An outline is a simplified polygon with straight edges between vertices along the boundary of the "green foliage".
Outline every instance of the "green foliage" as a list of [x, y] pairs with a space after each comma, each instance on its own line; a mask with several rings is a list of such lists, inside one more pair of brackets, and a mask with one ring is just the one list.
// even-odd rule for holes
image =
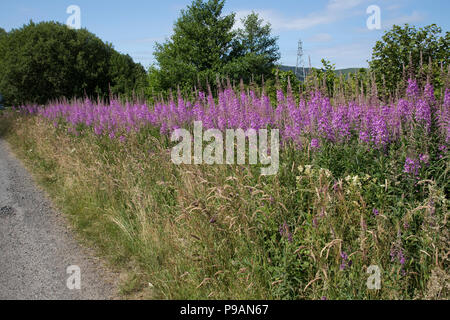
[[108, 71], [108, 60], [112, 50], [109, 45], [104, 45], [98, 38], [84, 30], [76, 31], [58, 23], [47, 22], [38, 24], [31, 23], [20, 29], [12, 30], [7, 37], [2, 38], [2, 55], [0, 61], [2, 71], [0, 75], [0, 89], [9, 103], [17, 105], [26, 102], [44, 103], [48, 100], [63, 97], [82, 96], [85, 92], [89, 95], [99, 94], [108, 90], [108, 79], [106, 75]]
[[243, 28], [238, 29], [232, 45], [232, 50], [229, 57], [230, 62], [224, 68], [223, 73], [227, 75], [234, 80], [238, 80], [242, 79], [248, 83], [252, 76], [263, 76], [267, 79], [270, 75], [274, 65], [280, 58], [279, 48], [277, 44], [278, 37], [271, 36], [271, 28], [270, 24], [263, 24], [264, 20], [259, 18], [257, 13], [253, 12], [242, 20]]
[[[156, 75], [160, 89], [168, 89], [183, 83], [189, 83], [193, 87], [196, 83], [198, 78], [207, 78], [221, 69], [230, 50], [234, 34], [232, 30], [234, 23], [234, 14], [221, 17], [224, 1], [210, 0], [205, 3], [200, 0], [195, 0], [187, 9], [181, 11], [181, 15], [176, 22], [174, 26], [174, 33], [171, 38], [162, 44], [157, 42], [154, 55], [157, 61], [159, 69]], [[208, 80], [215, 81], [214, 77]]]
[[233, 44], [233, 50], [230, 55], [232, 57], [237, 57], [244, 56], [251, 53], [264, 56], [267, 60], [268, 63], [274, 64], [280, 57], [279, 48], [277, 44], [278, 37], [271, 36], [271, 27], [270, 23], [264, 24], [264, 20], [259, 18], [257, 13], [252, 12], [251, 14], [241, 20], [243, 27], [238, 29]]
[[2, 32], [0, 39], [0, 90], [3, 94], [8, 105], [19, 105], [27, 102], [43, 104], [49, 100], [64, 97], [82, 97], [86, 95], [90, 97], [108, 97], [110, 86], [113, 94], [122, 94], [130, 90], [135, 89], [140, 80], [144, 78], [142, 68], [132, 62], [131, 58], [121, 55], [115, 51], [110, 44], [104, 43], [96, 36], [84, 29], [78, 30], [73, 30], [64, 25], [54, 22], [44, 22], [37, 24], [31, 22], [19, 29], [15, 29], [6, 34]]
[[[181, 299], [371, 299], [448, 299], [448, 200], [448, 154], [439, 150], [440, 143], [434, 128], [427, 137], [420, 130], [385, 149], [373, 149], [358, 143], [356, 136], [345, 145], [321, 142], [321, 151], [287, 145], [280, 154], [280, 170], [277, 176], [259, 177], [259, 168], [250, 166], [175, 166], [170, 160], [168, 138], [160, 135], [158, 128], [150, 127], [139, 132], [126, 134], [126, 143], [118, 144], [107, 137], [98, 137], [88, 130], [80, 135], [67, 135], [67, 126], [56, 127], [35, 118], [14, 114], [9, 118], [0, 119], [0, 130], [8, 127], [8, 139], [37, 175], [40, 181], [84, 237], [125, 272], [129, 272], [127, 281], [121, 284], [122, 293], [142, 298]], [[417, 178], [404, 172], [405, 156], [411, 152], [430, 154], [429, 165], [423, 165]], [[381, 272], [381, 290], [368, 290], [367, 267], [377, 265]], [[77, 163], [77, 174], [73, 175], [73, 166], [67, 163]]]
[[[405, 137], [404, 141], [391, 145], [388, 150], [378, 150], [365, 147], [353, 140], [346, 146], [323, 142], [320, 152], [309, 150], [300, 151], [287, 149], [282, 153], [279, 177], [283, 190], [275, 201], [283, 204], [283, 213], [278, 216], [272, 215], [269, 221], [265, 220], [259, 237], [270, 260], [269, 271], [276, 286], [270, 287], [275, 298], [290, 299], [318, 299], [322, 296], [332, 299], [432, 299], [448, 297], [445, 281], [431, 280], [430, 275], [439, 274], [445, 278], [446, 258], [440, 263], [434, 262], [430, 251], [445, 253], [448, 239], [446, 228], [448, 183], [448, 154], [444, 155], [435, 148], [441, 144], [434, 139], [436, 132], [426, 137], [418, 129], [417, 135]], [[430, 162], [422, 167], [417, 178], [404, 172], [405, 156], [411, 152], [430, 154]], [[367, 290], [365, 271], [369, 265], [378, 265], [382, 273], [382, 290], [375, 291]], [[349, 259], [343, 259], [343, 252], [347, 252]], [[271, 194], [278, 193], [274, 185]], [[267, 208], [272, 213], [274, 208]]]
[[319, 69], [313, 68], [312, 73], [313, 78], [321, 84], [323, 84], [327, 89], [327, 93], [329, 96], [333, 96], [334, 92], [334, 88], [335, 82], [338, 78], [335, 71], [335, 64], [333, 64], [329, 61], [325, 59], [322, 59], [321, 62], [323, 66], [321, 69]]
[[142, 65], [134, 63], [133, 59], [128, 54], [126, 55], [114, 51], [110, 59], [109, 76], [111, 80], [111, 86], [110, 88], [112, 93], [117, 95], [130, 97], [130, 94], [134, 93], [139, 96], [143, 96], [145, 88], [147, 87], [147, 75]]
[[271, 29], [269, 24], [263, 25], [263, 21], [254, 12], [243, 20], [243, 28], [236, 31], [232, 31], [235, 21], [235, 13], [222, 16], [224, 0], [210, 0], [206, 2], [199, 0], [195, 0], [187, 9], [181, 11], [181, 15], [175, 23], [174, 28], [174, 34], [164, 44], [157, 43], [154, 54], [158, 64], [149, 70], [151, 92], [172, 89], [178, 86], [188, 87], [214, 85], [217, 78], [229, 77], [232, 81], [243, 79], [247, 82], [254, 76], [269, 76], [274, 64], [280, 57], [277, 44], [277, 38], [270, 35]]
[[272, 72], [277, 78], [278, 82], [281, 87], [281, 89], [285, 91], [285, 93], [290, 85], [292, 87], [290, 88], [295, 88], [299, 86], [300, 82], [292, 71], [282, 71], [277, 69], [273, 69]]
[[299, 88], [301, 83], [295, 75], [293, 71], [284, 71], [278, 68], [274, 68], [271, 70], [271, 74], [268, 78], [264, 83], [264, 89], [266, 93], [273, 102], [277, 101], [277, 90], [283, 90], [283, 92], [292, 92], [293, 97], [297, 99], [299, 98]]
[[[447, 30], [445, 36], [440, 36], [442, 29], [434, 24], [418, 29], [405, 23], [404, 27], [394, 25], [392, 29], [384, 34], [381, 40], [377, 42], [373, 49], [372, 60], [370, 63], [371, 70], [376, 73], [378, 87], [392, 93], [397, 89], [404, 76], [409, 77], [413, 75], [420, 75], [426, 64], [431, 74], [438, 75], [441, 64], [447, 67], [450, 56], [449, 50], [450, 40], [450, 34]], [[440, 84], [435, 82], [435, 86]]]

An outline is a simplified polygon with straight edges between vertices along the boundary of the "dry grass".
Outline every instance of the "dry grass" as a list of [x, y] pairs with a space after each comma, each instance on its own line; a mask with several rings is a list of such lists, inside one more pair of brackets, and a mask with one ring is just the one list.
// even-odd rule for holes
[[[388, 183], [381, 183], [374, 178], [361, 176], [357, 179], [335, 178], [332, 173], [314, 166], [303, 167], [311, 162], [309, 152], [297, 158], [284, 159], [280, 175], [273, 177], [259, 177], [257, 168], [234, 166], [174, 166], [165, 140], [151, 135], [129, 134], [125, 145], [89, 135], [77, 138], [35, 117], [9, 118], [8, 140], [88, 244], [97, 248], [99, 254], [107, 259], [113, 267], [123, 271], [122, 292], [125, 297], [175, 299], [320, 299], [323, 295], [330, 299], [377, 299], [440, 298], [448, 297], [448, 253], [447, 208], [445, 192], [431, 180], [422, 183], [428, 195], [421, 203], [411, 202], [389, 211], [387, 207], [376, 218], [373, 214], [373, 194], [389, 194]], [[366, 286], [366, 268], [371, 265], [379, 265], [382, 270], [383, 288], [379, 291], [369, 291]], [[398, 244], [409, 258], [408, 267], [392, 260], [389, 254]], [[413, 232], [402, 228], [405, 223], [416, 227]], [[349, 256], [346, 262], [342, 257], [343, 251]], [[352, 263], [341, 270], [341, 263]]]

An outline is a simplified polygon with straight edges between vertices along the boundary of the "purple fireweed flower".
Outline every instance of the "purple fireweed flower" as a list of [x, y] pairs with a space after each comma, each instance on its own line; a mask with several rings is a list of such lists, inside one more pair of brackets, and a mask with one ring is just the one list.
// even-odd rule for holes
[[410, 174], [416, 176], [418, 175], [419, 170], [421, 167], [420, 163], [416, 159], [406, 158], [404, 168], [404, 173]]
[[165, 122], [161, 124], [160, 131], [161, 134], [164, 135], [167, 133], [168, 133], [168, 127], [166, 123]]
[[403, 248], [398, 244], [397, 244], [392, 248], [391, 249], [390, 254], [391, 258], [391, 262], [393, 262], [397, 261], [402, 265], [404, 265], [406, 261], [406, 259], [403, 252]]
[[379, 211], [375, 208], [373, 208], [373, 211], [372, 211], [375, 216], [378, 216], [379, 215]]
[[[202, 121], [204, 129], [264, 129], [270, 127], [279, 129], [282, 146], [292, 145], [301, 150], [303, 141], [309, 141], [311, 149], [320, 150], [326, 143], [345, 144], [355, 140], [371, 148], [386, 150], [388, 145], [399, 140], [404, 135], [410, 135], [417, 124], [425, 127], [428, 132], [431, 128], [431, 120], [436, 121], [440, 140], [444, 143], [450, 143], [450, 88], [445, 88], [444, 100], [433, 101], [433, 88], [429, 83], [424, 87], [423, 95], [419, 94], [416, 80], [411, 79], [408, 83], [408, 98], [397, 100], [388, 105], [381, 105], [377, 103], [352, 101], [332, 106], [331, 100], [316, 90], [302, 97], [297, 106], [290, 88], [286, 93], [278, 89], [275, 101], [271, 100], [264, 92], [260, 93], [256, 90], [238, 91], [230, 87], [218, 91], [216, 101], [209, 89], [206, 93], [200, 91], [193, 101], [183, 98], [181, 94], [166, 101], [159, 101], [151, 106], [135, 103], [122, 103], [113, 99], [107, 104], [100, 101], [96, 103], [89, 100], [75, 100], [71, 103], [59, 102], [45, 106], [27, 105], [15, 108], [19, 113], [39, 116], [46, 119], [51, 123], [74, 128], [86, 128], [98, 136], [122, 133], [133, 134], [147, 127], [152, 127], [160, 131], [160, 135], [170, 135], [173, 128], [191, 128], [193, 121]], [[405, 169], [409, 172], [415, 172], [417, 165], [409, 163]], [[419, 157], [419, 164], [424, 165], [427, 161]], [[124, 142], [119, 138], [117, 143]], [[311, 136], [317, 138], [309, 140]]]
[[371, 140], [370, 139], [368, 133], [365, 131], [360, 131], [359, 136], [359, 138], [362, 142], [367, 143]]
[[410, 116], [412, 114], [412, 110], [411, 103], [408, 101], [404, 99], [400, 99], [397, 104], [397, 111], [400, 117], [401, 118], [405, 119], [405, 118]]
[[318, 139], [313, 139], [312, 138], [311, 143], [310, 145], [312, 149], [318, 149], [320, 148], [319, 141]]
[[276, 94], [277, 96], [277, 102], [280, 103], [284, 102], [285, 99], [284, 94], [282, 90], [277, 90]]
[[427, 165], [429, 164], [429, 160], [430, 158], [428, 154], [420, 154], [419, 157], [420, 162], [425, 163], [423, 164]]
[[351, 267], [352, 264], [352, 260], [349, 260], [349, 257], [346, 252], [341, 252], [340, 254], [342, 261], [340, 265], [340, 270], [345, 270], [347, 267]]
[[386, 145], [389, 141], [389, 135], [386, 123], [382, 117], [380, 116], [376, 116], [372, 124], [372, 140], [375, 146], [380, 147]]
[[288, 226], [286, 222], [283, 222], [279, 229], [279, 232], [282, 237], [286, 237], [290, 243], [291, 242], [293, 241], [292, 233], [290, 231]]
[[450, 88], [446, 88], [444, 96], [444, 107], [449, 108], [450, 106]]
[[103, 131], [101, 127], [97, 126], [95, 126], [94, 129], [94, 133], [97, 135], [101, 135]]
[[417, 97], [418, 93], [419, 93], [419, 89], [417, 83], [415, 79], [409, 79], [408, 82], [408, 86], [406, 92], [409, 97]]
[[427, 100], [430, 103], [434, 104], [436, 101], [434, 94], [434, 89], [433, 85], [428, 82], [427, 83], [424, 89], [424, 96]]
[[340, 270], [345, 270], [347, 266], [348, 255], [344, 252], [341, 252], [340, 254], [342, 261], [340, 265]]
[[416, 102], [415, 117], [416, 121], [423, 124], [426, 130], [428, 131], [431, 125], [431, 110], [429, 104], [424, 100], [421, 99]]

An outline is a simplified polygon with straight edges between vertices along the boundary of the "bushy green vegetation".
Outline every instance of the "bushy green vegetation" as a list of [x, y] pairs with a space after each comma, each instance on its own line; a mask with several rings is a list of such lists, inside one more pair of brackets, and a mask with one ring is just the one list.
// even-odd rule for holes
[[394, 25], [392, 29], [388, 31], [383, 35], [382, 39], [378, 41], [373, 49], [372, 59], [370, 62], [370, 69], [375, 73], [377, 82], [380, 88], [380, 92], [385, 95], [392, 94], [397, 90], [401, 91], [405, 88], [398, 85], [405, 79], [404, 78], [411, 77], [422, 78], [422, 80], [429, 74], [434, 74], [434, 86], [438, 89], [444, 85], [439, 76], [441, 69], [447, 70], [450, 57], [450, 32], [446, 31], [445, 35], [442, 35], [442, 29], [434, 24], [418, 29], [405, 23], [404, 27]]
[[31, 22], [19, 29], [14, 29], [7, 33], [0, 29], [0, 91], [3, 95], [7, 105], [18, 105], [26, 103], [38, 103], [43, 104], [51, 100], [65, 97], [69, 98], [86, 96], [95, 98], [100, 97], [105, 98], [111, 94], [118, 95], [131, 95], [133, 91], [143, 91], [146, 85], [146, 74], [144, 69], [141, 65], [134, 63], [130, 56], [117, 53], [110, 44], [106, 44], [96, 36], [84, 29], [78, 30], [70, 29], [66, 26], [55, 22], [44, 22], [36, 24]]
[[[174, 35], [155, 50], [158, 64], [149, 70], [146, 81], [142, 79], [142, 69], [127, 56], [121, 55], [84, 30], [74, 31], [55, 24], [33, 24], [7, 34], [0, 29], [0, 56], [7, 57], [2, 63], [15, 60], [6, 48], [13, 48], [17, 57], [26, 56], [30, 50], [38, 50], [34, 59], [24, 60], [23, 69], [11, 63], [5, 74], [20, 73], [27, 81], [14, 83], [0, 74], [0, 89], [10, 101], [43, 101], [60, 96], [96, 95], [104, 96], [109, 83], [113, 92], [129, 94], [145, 86], [149, 107], [140, 103], [122, 106], [115, 99], [97, 106], [89, 100], [58, 103], [41, 108], [32, 105], [0, 114], [0, 130], [83, 237], [116, 267], [128, 275], [120, 288], [126, 297], [183, 299], [449, 299], [448, 223], [449, 165], [448, 116], [450, 101], [448, 62], [448, 35], [438, 39], [439, 28], [432, 26], [421, 29], [394, 27], [375, 47], [371, 68], [347, 75], [337, 75], [331, 62], [322, 59], [323, 68], [312, 69], [306, 81], [300, 82], [291, 71], [280, 71], [273, 66], [279, 56], [275, 38], [270, 35], [270, 27], [253, 14], [243, 21], [244, 29], [233, 32], [234, 15], [221, 16], [224, 2], [195, 0], [175, 23]], [[244, 126], [259, 125], [279, 128], [284, 136], [278, 175], [260, 177], [260, 167], [247, 165], [176, 165], [171, 162], [169, 131], [180, 126], [189, 127], [195, 118], [224, 126], [232, 118]], [[30, 92], [26, 91], [32, 80], [43, 73], [37, 60], [40, 53], [49, 55], [45, 63], [62, 60], [62, 72], [45, 73], [44, 81]], [[67, 57], [83, 72], [74, 92], [66, 91], [72, 70], [64, 65]], [[381, 290], [367, 288], [368, 266], [377, 265], [381, 272]], [[58, 42], [59, 37], [71, 39], [80, 54], [73, 58]], [[29, 40], [30, 45], [18, 48], [19, 39], [35, 32], [46, 41]], [[76, 47], [80, 38], [93, 45], [87, 52]], [[91, 61], [90, 51], [107, 58]], [[57, 29], [55, 38], [46, 33]]]
[[243, 79], [247, 84], [254, 75], [258, 80], [263, 76], [268, 77], [280, 56], [276, 37], [271, 36], [271, 27], [258, 17], [256, 13], [251, 14], [242, 20], [243, 28], [234, 31], [235, 17], [234, 13], [225, 16], [221, 15], [224, 5], [224, 0], [209, 0], [205, 2], [201, 0], [195, 0], [186, 10], [182, 10], [180, 16], [174, 25], [174, 32], [170, 39], [161, 44], [157, 43], [154, 54], [158, 64], [149, 69], [150, 91], [154, 93], [174, 89], [180, 86], [189, 90], [196, 86], [206, 88], [208, 84], [214, 88], [217, 78], [227, 78], [237, 81]]
[[[448, 89], [445, 99], [436, 99], [431, 89], [419, 90], [415, 81], [410, 81], [407, 95], [385, 108], [369, 93], [351, 101], [337, 95], [332, 103], [314, 94], [304, 96], [307, 102], [296, 108], [289, 93], [286, 99], [278, 92], [278, 111], [286, 106], [283, 123], [289, 125], [299, 110], [302, 115], [329, 112], [334, 120], [328, 124], [339, 136], [321, 135], [311, 139], [322, 128], [314, 119], [324, 119], [320, 114], [310, 119], [311, 128], [303, 127], [297, 136], [285, 140], [280, 157], [280, 171], [274, 176], [260, 176], [259, 166], [243, 165], [174, 165], [170, 158], [171, 143], [163, 126], [191, 109], [181, 112], [188, 103], [169, 101], [170, 109], [151, 109], [171, 116], [156, 118], [155, 126], [144, 110], [131, 106], [124, 109], [129, 116], [122, 117], [118, 106], [110, 114], [106, 108], [92, 108], [91, 102], [76, 103], [64, 109], [52, 106], [40, 110], [32, 107], [23, 110], [40, 116], [8, 112], [2, 121], [12, 127], [7, 130], [7, 138], [88, 242], [98, 247], [114, 266], [128, 271], [128, 278], [122, 285], [122, 292], [133, 297], [185, 299], [448, 299], [448, 173], [449, 163], [447, 122], [450, 93]], [[381, 290], [371, 290], [367, 287], [368, 267], [375, 265], [381, 270]], [[127, 120], [117, 131], [101, 122], [109, 117]], [[345, 117], [358, 117], [351, 123], [369, 131], [352, 128], [345, 132]], [[95, 110], [97, 116], [80, 119], [78, 110]], [[240, 93], [241, 103], [249, 103], [251, 94]], [[343, 102], [349, 106], [347, 115], [340, 112]], [[213, 99], [209, 97], [207, 104], [211, 110]], [[327, 91], [326, 85], [316, 90]]]

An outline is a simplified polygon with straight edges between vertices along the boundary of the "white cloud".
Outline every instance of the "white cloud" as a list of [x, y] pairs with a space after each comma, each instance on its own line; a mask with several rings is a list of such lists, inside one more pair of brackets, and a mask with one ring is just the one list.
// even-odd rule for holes
[[327, 5], [327, 10], [333, 11], [334, 10], [345, 10], [353, 8], [357, 6], [362, 3], [362, 0], [330, 0]]
[[326, 33], [319, 33], [307, 39], [311, 42], [321, 43], [328, 42], [332, 40], [332, 36], [330, 34]]
[[311, 55], [329, 60], [332, 62], [338, 61], [340, 63], [337, 66], [338, 69], [350, 67], [362, 67], [367, 66], [367, 60], [369, 60], [371, 56], [371, 49], [372, 47], [370, 43], [355, 43], [351, 44], [345, 44], [337, 45], [332, 47], [322, 48], [312, 50]]
[[[255, 10], [266, 22], [270, 22], [274, 30], [305, 30], [320, 25], [332, 23], [346, 18], [350, 14], [350, 10], [355, 8], [367, 0], [329, 0], [325, 8], [320, 12], [314, 12], [303, 17], [299, 18], [289, 18], [284, 16], [279, 13], [272, 10]], [[243, 10], [236, 12], [237, 23], [235, 27], [241, 27], [240, 19], [251, 13], [251, 10]]]
[[424, 19], [424, 15], [417, 11], [413, 11], [410, 15], [405, 15], [393, 18], [382, 22], [384, 28], [389, 28], [393, 26], [394, 24], [397, 25], [402, 25], [406, 23], [411, 24], [419, 22], [423, 20]]
[[397, 10], [398, 9], [402, 7], [402, 5], [398, 4], [391, 4], [393, 5], [389, 5], [386, 9], [389, 11]]
[[242, 28], [243, 26], [241, 20], [253, 12], [254, 12], [258, 13], [259, 17], [263, 19], [265, 23], [269, 22], [275, 30], [275, 25], [279, 23], [277, 15], [274, 11], [270, 10], [240, 10], [236, 12], [234, 29]]

